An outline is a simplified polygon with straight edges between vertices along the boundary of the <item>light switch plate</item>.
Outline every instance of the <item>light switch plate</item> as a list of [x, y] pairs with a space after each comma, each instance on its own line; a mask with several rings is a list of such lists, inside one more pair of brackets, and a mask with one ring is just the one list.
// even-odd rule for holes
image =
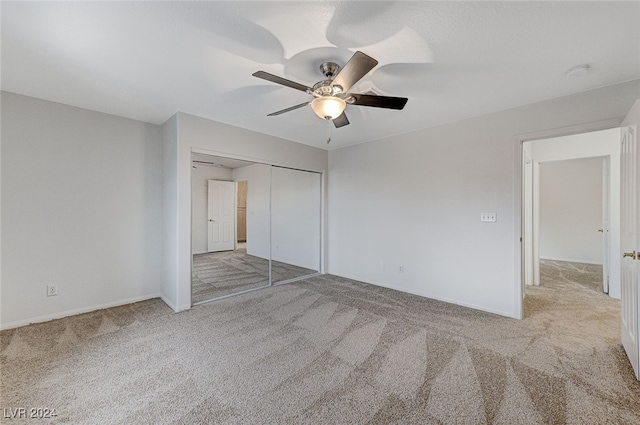
[[490, 222], [492, 223], [497, 222], [497, 213], [493, 212], [489, 212], [491, 213], [481, 213], [480, 221], [483, 222]]

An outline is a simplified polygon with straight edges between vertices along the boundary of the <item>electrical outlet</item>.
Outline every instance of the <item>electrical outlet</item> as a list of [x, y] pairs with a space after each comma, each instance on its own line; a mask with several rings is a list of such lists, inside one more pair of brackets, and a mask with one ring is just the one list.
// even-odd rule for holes
[[47, 296], [57, 296], [58, 294], [58, 284], [50, 284], [52, 285], [47, 285]]
[[399, 273], [403, 273], [404, 271], [404, 267], [403, 265], [399, 265], [398, 269]]
[[383, 261], [380, 261], [379, 266], [379, 270], [384, 271], [385, 269], [385, 265]]

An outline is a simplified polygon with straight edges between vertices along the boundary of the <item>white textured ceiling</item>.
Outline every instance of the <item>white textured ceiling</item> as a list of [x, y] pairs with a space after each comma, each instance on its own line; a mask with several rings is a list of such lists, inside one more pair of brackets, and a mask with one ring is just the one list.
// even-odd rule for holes
[[[223, 2], [1, 2], [2, 45], [1, 82], [2, 90], [159, 124], [180, 111], [314, 146], [332, 149], [600, 87], [640, 77], [640, 2]], [[328, 59], [343, 64], [358, 49], [377, 59], [380, 64], [350, 91], [375, 93], [409, 98], [403, 112], [348, 105], [346, 112], [351, 124], [331, 131], [332, 144], [326, 145], [328, 126], [307, 107], [270, 118], [267, 114], [311, 99], [307, 94], [250, 76], [259, 69], [311, 86], [322, 78], [317, 66]], [[564, 76], [569, 67], [589, 63], [592, 71], [579, 79]]]

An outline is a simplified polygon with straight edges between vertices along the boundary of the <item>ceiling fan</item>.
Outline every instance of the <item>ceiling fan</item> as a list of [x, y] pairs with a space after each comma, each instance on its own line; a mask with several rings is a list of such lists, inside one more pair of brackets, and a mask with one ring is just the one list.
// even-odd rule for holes
[[344, 111], [347, 105], [353, 105], [402, 110], [407, 102], [407, 98], [383, 96], [367, 94], [348, 93], [349, 89], [378, 64], [376, 60], [358, 50], [349, 60], [342, 69], [335, 62], [325, 62], [321, 64], [320, 69], [326, 80], [321, 80], [311, 87], [262, 71], [255, 72], [252, 76], [303, 91], [315, 97], [311, 100], [267, 115], [276, 116], [305, 106], [309, 104], [318, 117], [332, 121], [336, 128], [348, 125], [349, 121]]

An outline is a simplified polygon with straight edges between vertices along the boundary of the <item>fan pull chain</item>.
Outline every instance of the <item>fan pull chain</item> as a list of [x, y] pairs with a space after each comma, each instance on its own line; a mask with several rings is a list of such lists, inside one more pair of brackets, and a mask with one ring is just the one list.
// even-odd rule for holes
[[327, 137], [326, 142], [328, 145], [331, 141], [331, 130], [330, 119], [325, 119], [325, 120], [327, 124], [327, 133], [326, 131]]

